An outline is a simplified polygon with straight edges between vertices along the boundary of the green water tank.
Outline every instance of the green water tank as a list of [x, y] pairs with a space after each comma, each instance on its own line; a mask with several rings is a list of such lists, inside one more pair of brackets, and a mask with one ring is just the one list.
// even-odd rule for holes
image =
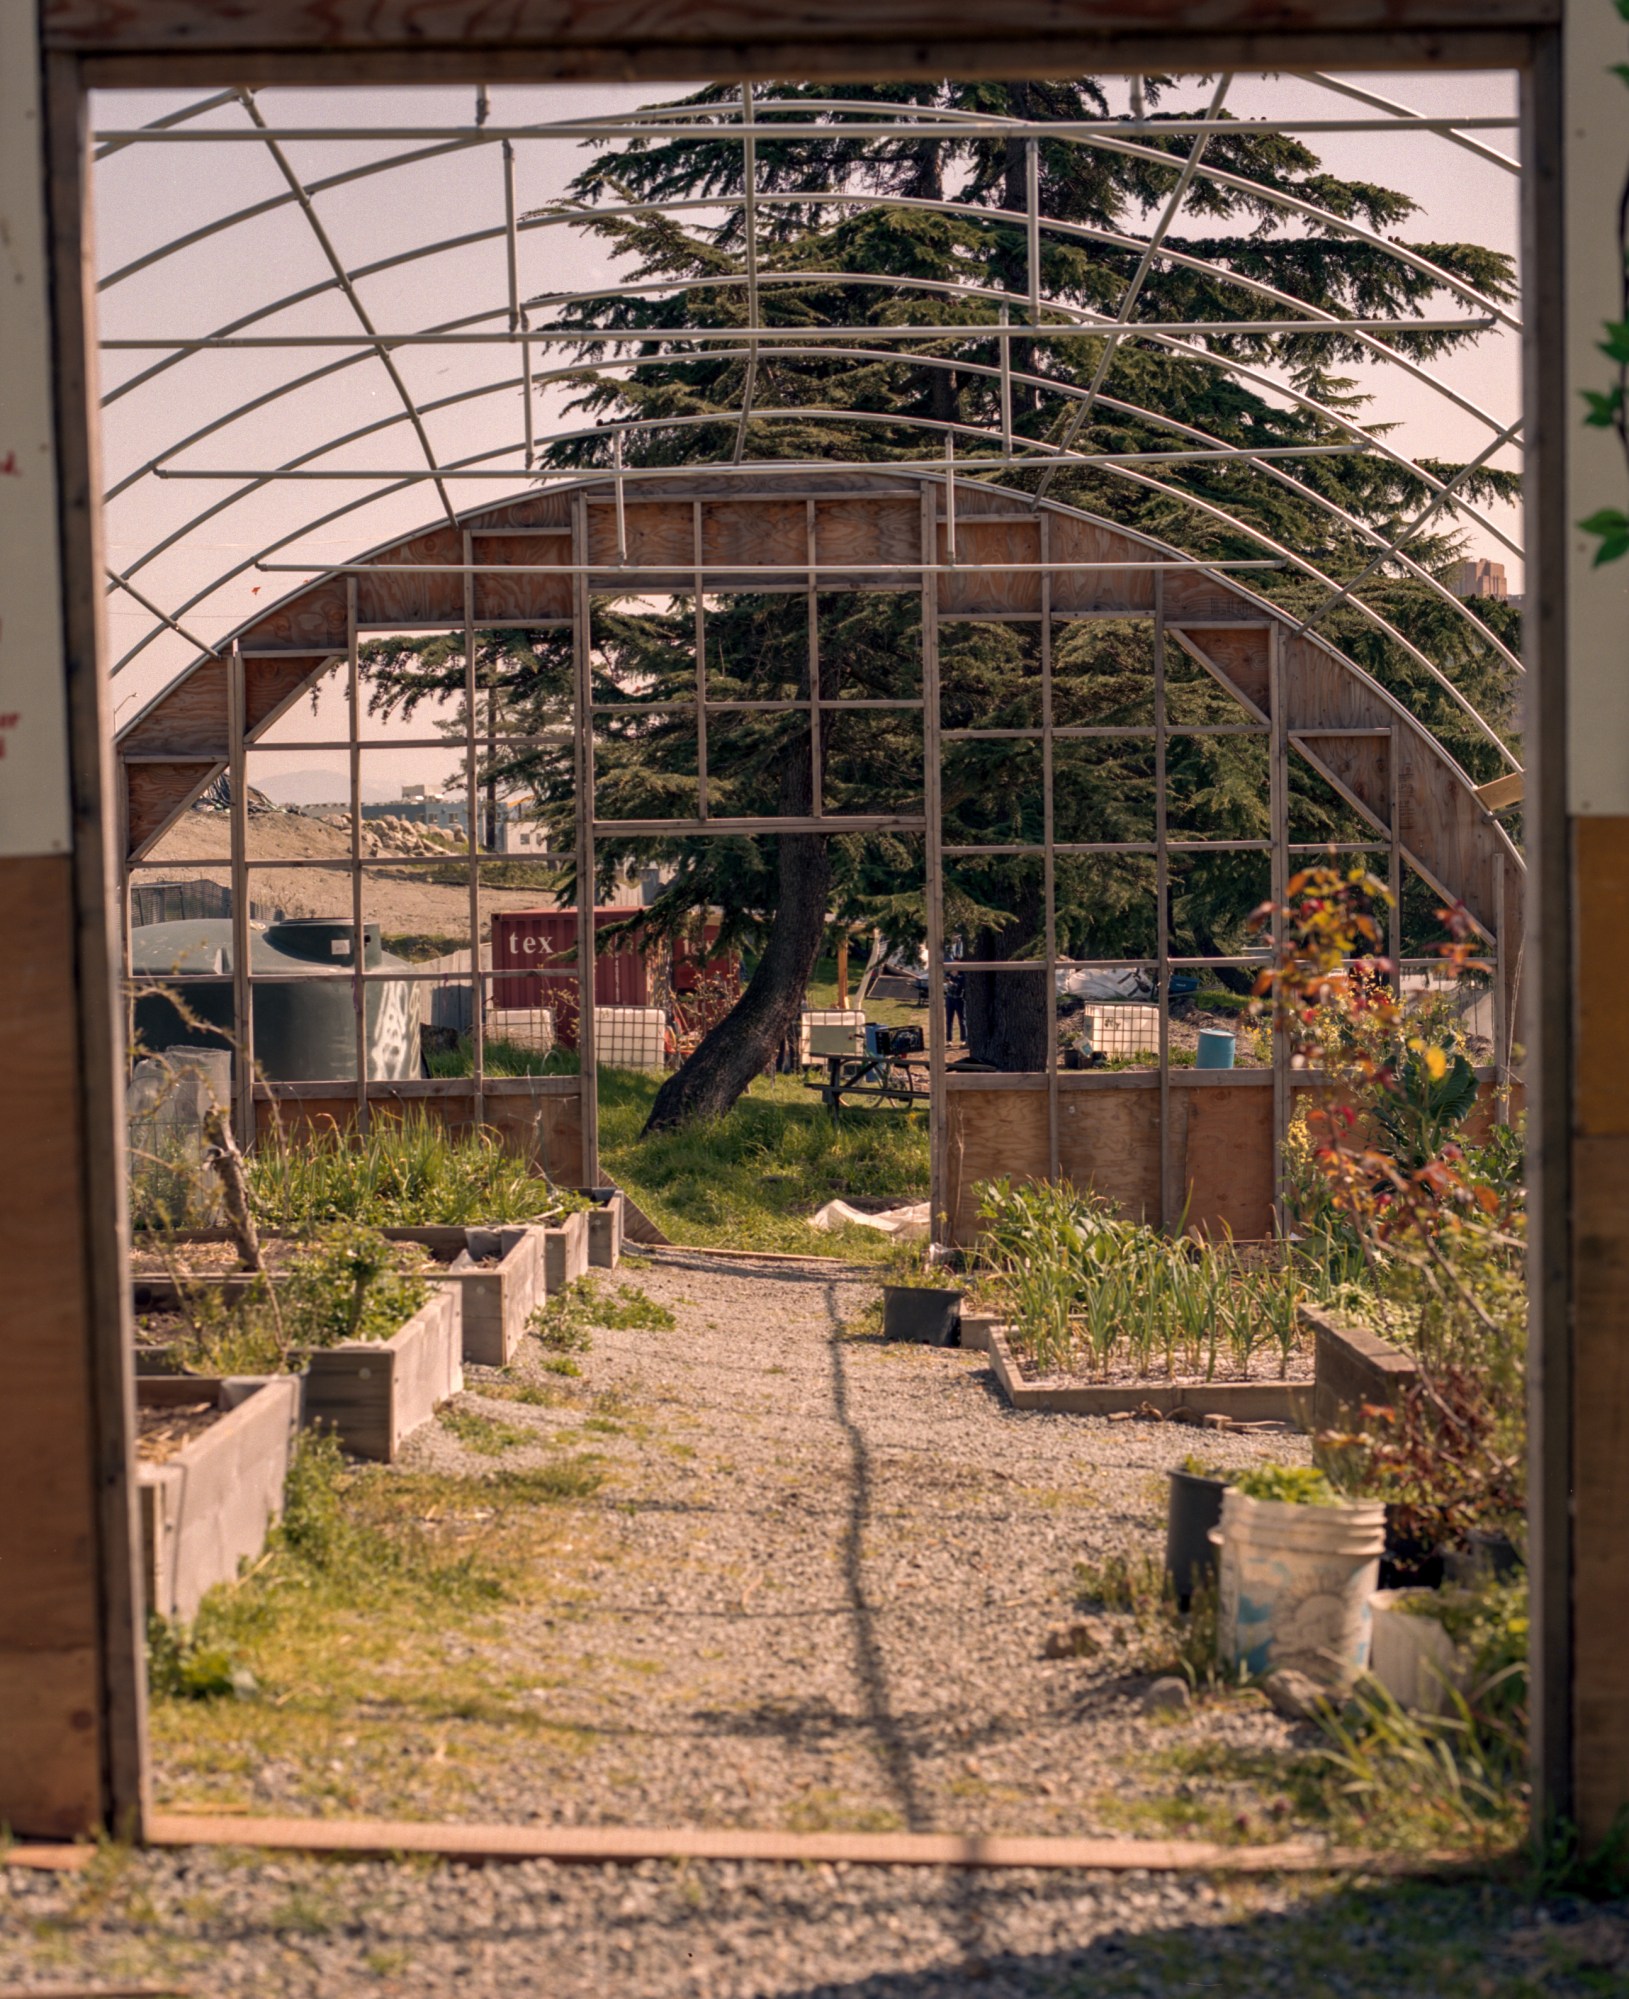
[[[355, 1081], [356, 1070], [355, 1008], [349, 973], [354, 962], [354, 932], [348, 921], [316, 918], [282, 920], [250, 932], [254, 1058], [258, 1075], [270, 1081]], [[145, 1049], [185, 1045], [230, 1046], [233, 1040], [233, 927], [230, 919], [204, 918], [140, 926], [131, 933], [132, 972], [140, 979], [159, 978], [175, 982], [167, 990], [150, 990], [138, 997], [135, 1009], [136, 1034]], [[422, 986], [405, 980], [370, 981], [365, 988], [368, 1078], [379, 1081], [412, 1079], [422, 1074], [419, 1031]], [[366, 923], [362, 931], [363, 970], [408, 969], [406, 962], [383, 951], [378, 924]]]

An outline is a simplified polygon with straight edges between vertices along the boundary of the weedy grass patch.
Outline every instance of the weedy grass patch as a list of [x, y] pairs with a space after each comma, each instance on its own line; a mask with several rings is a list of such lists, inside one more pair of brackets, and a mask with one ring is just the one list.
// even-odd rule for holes
[[[329, 1437], [304, 1439], [289, 1480], [285, 1511], [260, 1562], [240, 1581], [209, 1593], [192, 1628], [152, 1655], [150, 1716], [159, 1794], [170, 1805], [265, 1806], [268, 1771], [278, 1800], [296, 1809], [427, 1816], [456, 1809], [480, 1792], [483, 1774], [523, 1753], [543, 1761], [580, 1755], [583, 1737], [549, 1719], [547, 1660], [517, 1664], [497, 1645], [510, 1618], [539, 1602], [562, 1614], [588, 1597], [583, 1577], [594, 1557], [599, 1529], [582, 1511], [603, 1484], [603, 1467], [591, 1453], [561, 1451], [544, 1463], [465, 1476], [350, 1465]], [[210, 1685], [189, 1687], [187, 1677], [205, 1666]]]

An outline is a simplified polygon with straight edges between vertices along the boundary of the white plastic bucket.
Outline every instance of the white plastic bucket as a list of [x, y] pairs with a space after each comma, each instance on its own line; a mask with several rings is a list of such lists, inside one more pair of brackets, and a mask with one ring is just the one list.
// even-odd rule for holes
[[1369, 1672], [1405, 1710], [1430, 1715], [1445, 1713], [1450, 1706], [1449, 1687], [1464, 1690], [1467, 1674], [1461, 1652], [1434, 1617], [1413, 1612], [1406, 1606], [1435, 1593], [1423, 1590], [1378, 1591], [1371, 1597], [1372, 1636]]
[[1220, 1549], [1218, 1645], [1223, 1663], [1243, 1666], [1251, 1675], [1292, 1668], [1320, 1683], [1344, 1690], [1368, 1664], [1372, 1618], [1370, 1599], [1375, 1594], [1384, 1539], [1384, 1507], [1377, 1502], [1319, 1506], [1255, 1500], [1231, 1488], [1224, 1493], [1221, 1525], [1215, 1536]]

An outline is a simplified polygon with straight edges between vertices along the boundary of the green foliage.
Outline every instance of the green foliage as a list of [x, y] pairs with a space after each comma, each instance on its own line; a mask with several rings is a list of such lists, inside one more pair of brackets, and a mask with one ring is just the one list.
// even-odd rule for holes
[[1150, 1675], [1178, 1675], [1196, 1689], [1219, 1684], [1217, 1602], [1215, 1583], [1205, 1582], [1194, 1591], [1188, 1612], [1179, 1610], [1172, 1581], [1160, 1558], [1150, 1555], [1113, 1554], [1099, 1562], [1076, 1562], [1074, 1569], [1075, 1602], [1081, 1610], [1128, 1616], [1134, 1624], [1137, 1669]]
[[149, 1695], [156, 1700], [211, 1702], [217, 1700], [250, 1698], [256, 1690], [254, 1676], [222, 1645], [202, 1643], [186, 1625], [150, 1613], [147, 1630], [147, 1662]]
[[368, 1132], [330, 1131], [262, 1140], [249, 1165], [254, 1215], [262, 1228], [297, 1231], [341, 1220], [365, 1221], [376, 1227], [458, 1226], [529, 1221], [550, 1213], [589, 1205], [586, 1197], [557, 1190], [538, 1177], [491, 1132], [453, 1132], [417, 1109], [395, 1117], [376, 1111]]
[[[643, 420], [628, 448], [646, 466], [706, 462], [735, 434], [749, 359], [744, 349], [677, 344], [701, 325], [743, 323], [750, 307], [775, 328], [847, 327], [863, 349], [868, 330], [932, 314], [945, 324], [938, 347], [764, 356], [754, 415], [742, 432], [745, 459], [917, 458], [947, 423], [1000, 433], [1002, 352], [1011, 355], [1012, 424], [1021, 439], [1057, 443], [1104, 353], [1095, 335], [997, 344], [991, 295], [1028, 293], [1023, 150], [983, 136], [901, 145], [813, 107], [829, 89], [782, 81], [769, 86], [827, 132], [779, 140], [769, 113], [756, 146], [757, 187], [788, 197], [758, 211], [759, 284], [748, 300], [738, 205], [680, 206], [742, 191], [741, 147], [707, 135], [599, 146], [571, 187], [572, 220], [623, 277], [660, 283], [571, 303], [587, 362], [616, 340], [648, 343], [632, 368], [583, 378], [577, 406], [584, 418]], [[1417, 207], [1400, 191], [1332, 175], [1299, 140], [1240, 127], [1212, 135], [1206, 157], [1245, 184], [1198, 176], [1141, 296], [1146, 318], [1259, 319], [1264, 284], [1331, 316], [1386, 314], [1400, 323], [1391, 340], [1419, 360], [1456, 352], [1471, 335], [1406, 330], [1440, 287], [1378, 245], [1304, 223], [1268, 198], [1277, 191], [1388, 234]], [[1260, 553], [1252, 529], [1308, 554], [1330, 576], [1363, 571], [1373, 544], [1335, 508], [1388, 533], [1433, 492], [1408, 466], [1368, 453], [1263, 467], [1234, 462], [1160, 467], [1157, 480], [1075, 465], [1048, 474], [1058, 498], [1213, 558]], [[1332, 408], [1359, 405], [1339, 369], [1366, 356], [1351, 335], [1215, 335], [1204, 355], [1121, 342], [1077, 444], [1082, 453], [1168, 446], [1196, 432], [1236, 446], [1329, 442], [1328, 416], [1227, 372], [1231, 362], [1263, 368]], [[618, 818], [690, 816], [698, 801], [693, 716], [660, 707], [694, 692], [694, 602], [681, 594], [657, 608], [603, 591], [592, 601], [598, 795]], [[819, 687], [811, 685], [804, 603], [780, 594], [725, 592], [707, 602], [707, 684], [718, 698], [746, 701], [842, 694], [897, 701], [919, 694], [920, 616], [908, 593], [844, 591], [819, 595]], [[1040, 284], [1045, 299], [1112, 313], [1140, 262], [1135, 233], [1169, 196], [1186, 142], [1174, 134], [1127, 155], [1043, 138], [1037, 151], [1043, 212], [1112, 232], [1109, 241], [1042, 232]], [[482, 762], [481, 782], [534, 791], [543, 821], [564, 835], [575, 808], [570, 746], [542, 740], [569, 711], [574, 670], [570, 635], [518, 630], [479, 633], [477, 673], [512, 740]], [[639, 922], [674, 937], [716, 908], [726, 943], [759, 944], [776, 922], [779, 858], [771, 841], [629, 837], [596, 843], [600, 891], [628, 864], [668, 863], [673, 878]], [[1503, 607], [1467, 615], [1415, 579], [1373, 575], [1356, 590], [1499, 721], [1511, 721], [1511, 669], [1486, 639], [1514, 639], [1516, 614]], [[1035, 726], [1041, 681], [1035, 633], [944, 619], [939, 636], [946, 725]], [[1152, 729], [1147, 627], [1097, 621], [1062, 628], [1051, 664], [1055, 720]], [[917, 716], [877, 708], [822, 729], [820, 778], [828, 811], [920, 810], [921, 732]], [[1269, 832], [1261, 745], [1243, 738], [1174, 736], [1169, 746], [1172, 833], [1259, 840]], [[1059, 752], [1056, 837], [1069, 842], [1147, 837], [1154, 773], [1148, 744], [1128, 737]], [[1028, 844], [1041, 808], [1032, 743], [947, 744], [945, 840]], [[1057, 857], [1060, 946], [1093, 954], [1150, 954], [1152, 859], [1074, 855]], [[737, 712], [708, 739], [708, 784], [714, 812], [756, 816], [788, 809], [787, 783], [808, 764], [807, 727], [796, 715]], [[829, 842], [833, 913], [905, 944], [924, 934], [920, 841], [882, 832]], [[957, 858], [947, 865], [946, 919], [987, 957], [1024, 957], [1041, 934], [1037, 864], [1019, 857]], [[1327, 615], [1323, 630], [1437, 731], [1474, 777], [1495, 775], [1497, 754], [1409, 655], [1347, 604]], [[1172, 947], [1189, 954], [1235, 949], [1264, 887], [1254, 855], [1189, 855], [1172, 871]], [[955, 81], [845, 86], [847, 100], [1031, 117], [1091, 118], [1107, 100], [1096, 78], [1030, 83]], [[462, 638], [447, 634], [371, 641], [361, 653], [377, 712], [404, 715], [464, 688]], [[1199, 667], [1174, 653], [1166, 662], [1171, 719], [1192, 725], [1236, 719], [1236, 705]], [[1365, 837], [1349, 808], [1295, 763], [1290, 808], [1299, 838]], [[1490, 298], [1513, 295], [1512, 260], [1471, 243], [1434, 243], [1424, 254]], [[1311, 610], [1327, 586], [1290, 570], [1258, 579], [1291, 613]], [[609, 432], [545, 446], [555, 465], [606, 466]], [[1427, 571], [1454, 559], [1460, 543], [1446, 526], [1411, 545]], [[1484, 467], [1463, 483], [1470, 498], [1513, 495], [1513, 475]], [[716, 103], [735, 87], [707, 84], [687, 104]], [[950, 194], [955, 214], [900, 203]], [[954, 288], [900, 293], [901, 277]], [[1148, 86], [1176, 104], [1182, 89], [1167, 79]]]
[[1418, 1169], [1439, 1155], [1449, 1135], [1461, 1125], [1475, 1107], [1478, 1086], [1474, 1068], [1462, 1052], [1429, 1046], [1409, 1049], [1395, 1067], [1392, 1087], [1374, 1101], [1371, 1113], [1387, 1139], [1394, 1157], [1406, 1168]]
[[1311, 1466], [1297, 1465], [1265, 1464], [1249, 1468], [1231, 1477], [1229, 1483], [1233, 1489], [1256, 1501], [1325, 1507], [1339, 1505], [1339, 1498], [1323, 1471]]
[[1071, 1367], [1082, 1359], [1099, 1373], [1126, 1362], [1137, 1372], [1214, 1376], [1222, 1358], [1241, 1373], [1261, 1350], [1275, 1354], [1283, 1377], [1302, 1338], [1297, 1311], [1303, 1299], [1323, 1295], [1322, 1272], [1287, 1253], [1246, 1250], [1231, 1243], [1177, 1236], [1119, 1218], [1103, 1198], [1061, 1182], [1012, 1185], [1004, 1180], [979, 1186], [982, 1267], [994, 1301], [1011, 1312], [1013, 1343], [1039, 1372]]
[[423, 1255], [414, 1245], [393, 1243], [373, 1229], [345, 1221], [318, 1231], [311, 1247], [294, 1258], [278, 1290], [285, 1332], [296, 1347], [328, 1347], [348, 1340], [388, 1340], [428, 1300], [431, 1286], [417, 1266]]
[[540, 1442], [539, 1434], [516, 1425], [504, 1423], [452, 1401], [437, 1411], [439, 1423], [462, 1444], [481, 1455], [496, 1456], [508, 1450]]
[[637, 1286], [619, 1283], [613, 1296], [602, 1291], [595, 1278], [581, 1277], [532, 1313], [527, 1327], [548, 1351], [560, 1355], [589, 1351], [592, 1345], [592, 1328], [644, 1330], [670, 1330], [675, 1324], [674, 1315]]
[[854, 1228], [829, 1233], [811, 1228], [808, 1217], [834, 1197], [924, 1198], [929, 1180], [927, 1119], [922, 1115], [847, 1114], [834, 1120], [796, 1078], [759, 1078], [723, 1119], [640, 1137], [660, 1078], [636, 1072], [606, 1071], [600, 1083], [601, 1158], [606, 1171], [675, 1242], [851, 1257], [869, 1262], [886, 1259], [892, 1245], [876, 1231]]
[[[1615, 365], [1615, 378], [1607, 390], [1582, 389], [1588, 408], [1585, 426], [1610, 430], [1616, 435], [1629, 469], [1629, 180], [1616, 206], [1617, 228], [1614, 263], [1617, 278], [1619, 317], [1603, 322], [1604, 339], [1597, 343], [1600, 352]], [[1603, 506], [1578, 523], [1580, 529], [1598, 540], [1593, 566], [1598, 567], [1623, 558], [1629, 551], [1629, 515], [1622, 507]], [[1611, 71], [1629, 86], [1629, 64], [1610, 65]], [[1629, 19], [1624, 0], [1615, 0], [1621, 17]]]

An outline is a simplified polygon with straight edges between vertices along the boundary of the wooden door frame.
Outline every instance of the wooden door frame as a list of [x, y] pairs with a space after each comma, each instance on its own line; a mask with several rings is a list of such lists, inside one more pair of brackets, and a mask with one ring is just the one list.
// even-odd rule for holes
[[38, 0], [45, 108], [63, 571], [76, 840], [73, 885], [83, 1086], [70, 1111], [82, 1133], [86, 1214], [64, 1220], [64, 1248], [87, 1261], [92, 1397], [87, 1413], [100, 1512], [103, 1824], [140, 1831], [146, 1812], [147, 1759], [130, 1480], [132, 1427], [122, 1164], [122, 1039], [115, 996], [113, 820], [99, 519], [85, 94], [94, 87], [205, 87], [232, 84], [405, 84], [637, 79], [1059, 74], [1068, 71], [1509, 67], [1523, 75], [1525, 388], [1528, 429], [1528, 847], [1533, 907], [1525, 1008], [1532, 1184], [1532, 1572], [1535, 1590], [1534, 1777], [1540, 1820], [1570, 1814], [1573, 1796], [1571, 1465], [1572, 1255], [1568, 1161], [1571, 1132], [1573, 919], [1566, 790], [1566, 441], [1573, 417], [1565, 405], [1560, 0], [1038, 0], [1013, 0], [996, 15], [980, 0], [809, 0], [791, 9], [760, 0], [523, 0], [500, 13], [468, 0], [425, 9], [402, 0], [143, 0]]

